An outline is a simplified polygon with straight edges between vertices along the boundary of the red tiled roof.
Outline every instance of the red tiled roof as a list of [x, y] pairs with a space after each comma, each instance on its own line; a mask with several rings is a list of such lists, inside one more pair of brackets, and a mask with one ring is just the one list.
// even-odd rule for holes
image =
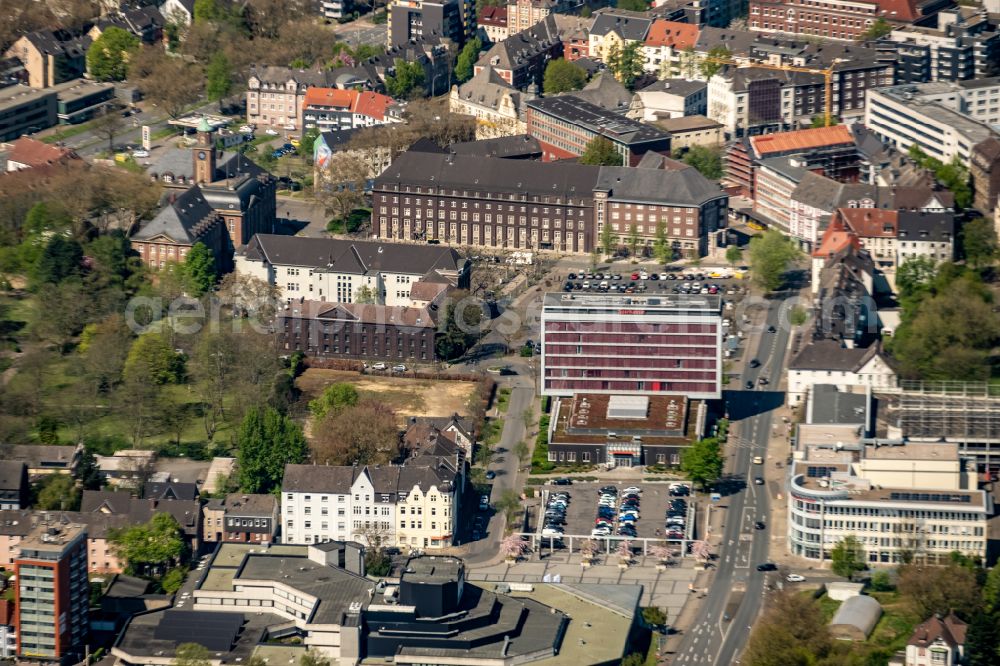
[[917, 9], [917, 3], [913, 0], [876, 0], [879, 10], [879, 14], [886, 19], [892, 19], [909, 22], [913, 21], [920, 17], [920, 13]]
[[311, 106], [332, 107], [339, 108], [380, 120], [384, 120], [388, 108], [395, 103], [391, 97], [373, 92], [361, 92], [354, 90], [344, 90], [333, 88], [326, 88], [315, 87], [307, 89], [303, 104], [303, 109]]
[[647, 34], [645, 42], [645, 46], [668, 46], [678, 49], [694, 48], [699, 36], [698, 26], [660, 19], [652, 23]]
[[394, 100], [388, 96], [373, 92], [361, 92], [356, 95], [352, 108], [352, 112], [375, 118], [379, 120], [384, 120], [388, 108], [394, 104]]
[[856, 234], [849, 230], [839, 216], [834, 215], [829, 225], [825, 231], [818, 246], [812, 256], [816, 258], [824, 258], [838, 253], [851, 245], [857, 250], [861, 248], [861, 244]]
[[353, 102], [357, 92], [353, 90], [343, 90], [334, 88], [312, 87], [306, 90], [305, 98], [303, 103], [305, 107], [312, 106], [322, 106], [350, 108]]
[[67, 159], [77, 157], [71, 149], [50, 145], [29, 137], [20, 137], [12, 143], [12, 147], [8, 159], [11, 161], [26, 165], [33, 168], [55, 163]]
[[861, 238], [896, 238], [898, 234], [898, 210], [856, 208], [841, 208], [836, 211], [836, 217], [840, 218], [847, 227], [851, 231]]
[[482, 25], [497, 25], [505, 28], [507, 24], [507, 10], [505, 6], [497, 7], [489, 6], [483, 8], [478, 21]]
[[933, 616], [917, 626], [907, 644], [923, 648], [929, 646], [940, 639], [950, 646], [955, 647], [964, 645], [968, 625], [952, 614], [942, 619], [937, 616]]
[[850, 130], [844, 124], [830, 127], [813, 128], [756, 136], [749, 139], [754, 152], [757, 156], [801, 150], [802, 151], [827, 146], [854, 143], [854, 138]]
[[414, 301], [434, 301], [440, 294], [448, 289], [450, 285], [443, 283], [437, 283], [420, 280], [415, 282], [411, 286], [410, 299]]

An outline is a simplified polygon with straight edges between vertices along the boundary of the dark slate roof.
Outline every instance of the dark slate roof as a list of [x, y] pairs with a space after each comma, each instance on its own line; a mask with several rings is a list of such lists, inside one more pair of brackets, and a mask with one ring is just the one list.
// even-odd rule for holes
[[626, 41], [643, 41], [652, 23], [652, 19], [641, 13], [629, 11], [609, 9], [605, 11], [598, 11], [595, 15], [590, 31], [591, 35], [604, 36], [614, 31]]
[[144, 30], [153, 30], [163, 27], [166, 22], [159, 10], [155, 6], [150, 5], [131, 9], [104, 17], [97, 23], [102, 31], [112, 26], [120, 28], [142, 38]]
[[[841, 183], [823, 175], [807, 170], [792, 193], [792, 199], [796, 201], [817, 209], [832, 212], [838, 208], [847, 206], [849, 201], [859, 201], [865, 199], [870, 199], [879, 207], [886, 207], [888, 201], [881, 202], [885, 205], [879, 205], [879, 187], [862, 183]], [[778, 161], [787, 158], [769, 158]]]
[[27, 536], [33, 526], [33, 520], [34, 512], [22, 509], [20, 510], [6, 510], [0, 511], [0, 535], [7, 536], [18, 536], [22, 537]]
[[601, 108], [618, 113], [625, 113], [629, 109], [633, 95], [625, 86], [618, 82], [609, 71], [601, 71], [581, 90], [571, 93], [574, 97], [581, 99]]
[[754, 43], [757, 33], [745, 30], [721, 28], [702, 25], [694, 50], [699, 53], [706, 53], [714, 47], [719, 46], [725, 47], [734, 55], [748, 55]]
[[285, 84], [289, 81], [293, 81], [301, 85], [330, 87], [334, 82], [334, 78], [329, 71], [319, 70], [294, 69], [289, 67], [269, 66], [251, 67], [248, 79], [256, 76], [262, 83]]
[[809, 407], [809, 422], [813, 424], [867, 424], [867, 397], [862, 394], [857, 394], [840, 391], [836, 385], [818, 384], [813, 386], [812, 400]]
[[[410, 273], [425, 276], [432, 273], [462, 272], [467, 262], [455, 249], [448, 247], [327, 238], [313, 238], [266, 234], [256, 234], [248, 244], [245, 255], [248, 260], [260, 261], [267, 260], [270, 264], [297, 266], [308, 266], [332, 272], [366, 274], [370, 272]], [[421, 156], [427, 153], [413, 153]]]
[[601, 167], [598, 181], [595, 189], [610, 192], [611, 198], [618, 201], [649, 202], [661, 203], [669, 200], [670, 205], [687, 206], [699, 206], [711, 200], [728, 197], [718, 184], [707, 179], [695, 169], [672, 170], [664, 169], [650, 169], [623, 167]]
[[566, 162], [546, 163], [529, 161], [479, 157], [468, 155], [442, 155], [409, 151], [400, 155], [375, 181], [375, 189], [391, 188], [394, 184], [449, 188], [479, 189], [494, 192], [524, 193], [575, 199], [590, 199], [600, 170], [596, 167]]
[[471, 155], [487, 157], [518, 158], [536, 156], [541, 156], [542, 150], [536, 138], [524, 134], [457, 143], [450, 145], [448, 151], [454, 154], [465, 155]]
[[216, 221], [216, 216], [212, 207], [206, 200], [199, 186], [192, 186], [166, 205], [153, 219], [142, 226], [132, 237], [136, 240], [150, 240], [161, 235], [165, 236], [178, 243], [192, 244], [198, 240], [209, 226]]
[[506, 70], [515, 70], [525, 66], [535, 58], [549, 51], [557, 44], [561, 43], [558, 29], [554, 18], [551, 14], [527, 29], [510, 36], [506, 39], [494, 45], [481, 56], [477, 64], [483, 66], [491, 66]]
[[900, 241], [919, 241], [950, 242], [954, 240], [956, 224], [954, 213], [933, 213], [914, 211], [904, 211], [900, 210], [897, 217], [898, 229], [898, 237]]
[[198, 489], [196, 483], [151, 482], [147, 482], [143, 489], [143, 497], [147, 499], [170, 500], [193, 500], [197, 498], [198, 494]]
[[323, 466], [299, 464], [288, 464], [285, 468], [282, 486], [282, 492], [319, 492], [331, 494], [348, 494], [358, 472], [358, 468], [347, 466]]
[[25, 478], [26, 464], [22, 461], [4, 460], [0, 460], [0, 492], [9, 490], [19, 492]]
[[26, 34], [26, 38], [42, 53], [53, 55], [63, 55], [70, 58], [83, 58], [91, 43], [91, 39], [88, 35], [75, 36], [64, 30], [42, 30]]
[[117, 514], [124, 514], [128, 513], [133, 497], [129, 491], [113, 491], [85, 490], [82, 494], [80, 511], [84, 513], [99, 512]]
[[679, 78], [670, 78], [657, 80], [642, 88], [635, 91], [638, 92], [662, 92], [687, 97], [698, 93], [707, 89], [707, 85], [706, 81], [690, 80]]
[[57, 445], [14, 445], [11, 450], [8, 458], [14, 460], [21, 460], [27, 462], [30, 468], [39, 468], [44, 467], [68, 469], [72, 467], [74, 461], [78, 456], [78, 447]]
[[225, 498], [225, 512], [227, 516], [252, 517], [272, 517], [277, 511], [277, 499], [274, 495], [266, 494], [253, 494], [231, 493]]
[[789, 365], [789, 370], [823, 370], [855, 372], [879, 352], [878, 345], [873, 345], [867, 348], [844, 348], [839, 341], [828, 339], [810, 341], [791, 361]]
[[460, 100], [492, 109], [498, 109], [505, 96], [510, 96], [512, 103], [520, 115], [523, 98], [522, 94], [505, 81], [496, 71], [493, 67], [485, 66], [468, 81], [458, 86], [458, 95]]
[[457, 473], [451, 461], [444, 457], [427, 455], [411, 459], [403, 465], [358, 467], [354, 466], [286, 465], [282, 488], [283, 492], [310, 492], [336, 494], [348, 494], [354, 482], [363, 474], [368, 476], [376, 494], [389, 496], [391, 502], [398, 496], [407, 494], [417, 485], [425, 492], [432, 486], [450, 490], [449, 484], [453, 484]]
[[659, 128], [631, 119], [612, 111], [604, 109], [572, 94], [527, 101], [527, 106], [538, 111], [628, 145], [668, 139], [669, 135]]

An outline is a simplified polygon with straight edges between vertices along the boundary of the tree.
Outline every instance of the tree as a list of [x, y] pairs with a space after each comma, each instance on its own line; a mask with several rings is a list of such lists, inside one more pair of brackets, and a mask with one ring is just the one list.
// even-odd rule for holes
[[988, 573], [984, 582], [982, 592], [983, 608], [986, 613], [993, 614], [1000, 614], [1000, 566], [994, 566]]
[[724, 174], [721, 152], [719, 149], [699, 145], [695, 145], [690, 147], [681, 160], [696, 169], [706, 178], [710, 180], [718, 180], [722, 178]]
[[482, 306], [480, 301], [468, 298], [468, 293], [464, 291], [459, 291], [453, 293], [443, 309], [439, 325], [439, 330], [435, 338], [435, 348], [439, 357], [449, 360], [460, 357], [476, 342], [482, 317]]
[[852, 579], [854, 574], [866, 569], [864, 550], [859, 540], [853, 535], [848, 535], [835, 545], [830, 554], [832, 563], [831, 568], [837, 575]]
[[466, 43], [459, 54], [456, 63], [454, 71], [455, 76], [459, 83], [463, 83], [472, 78], [474, 70], [474, 65], [477, 60], [482, 49], [482, 42], [477, 36]]
[[330, 660], [317, 651], [313, 649], [308, 649], [300, 656], [298, 666], [330, 666]]
[[220, 51], [213, 56], [206, 69], [206, 95], [210, 101], [219, 102], [231, 94], [233, 74], [232, 68], [228, 59], [224, 52]]
[[782, 284], [784, 275], [790, 264], [800, 257], [800, 252], [792, 240], [785, 236], [779, 231], [772, 229], [751, 239], [749, 246], [749, 257], [754, 282], [768, 292], [776, 290]]
[[520, 535], [512, 534], [502, 540], [500, 546], [500, 552], [506, 558], [511, 558], [516, 559], [523, 555], [528, 550], [529, 546], [528, 542]]
[[389, 405], [374, 399], [362, 399], [358, 403], [328, 414], [313, 427], [313, 459], [316, 464], [341, 465], [367, 465], [388, 464], [399, 456], [400, 446], [400, 433], [395, 413]]
[[604, 166], [622, 166], [623, 162], [622, 154], [618, 150], [614, 143], [602, 136], [598, 136], [588, 142], [583, 154], [578, 161], [582, 164]]
[[103, 478], [93, 453], [90, 449], [84, 448], [79, 459], [77, 466], [74, 472], [75, 477], [83, 489], [88, 490], [99, 490], [103, 484]]
[[901, 299], [909, 299], [926, 290], [936, 275], [937, 271], [936, 261], [926, 256], [918, 256], [906, 260], [897, 268], [896, 277], [896, 287]]
[[97, 136], [107, 141], [107, 149], [109, 154], [113, 153], [115, 149], [114, 143], [115, 138], [119, 136], [124, 128], [124, 122], [119, 113], [113, 108], [109, 106], [105, 106], [91, 123], [91, 131]]
[[643, 653], [635, 652], [627, 655], [621, 660], [620, 666], [643, 666], [646, 662], [646, 657]]
[[354, 296], [354, 302], [361, 304], [376, 304], [376, 295], [374, 290], [370, 287], [366, 285], [362, 285], [357, 290]]
[[116, 554], [127, 561], [127, 570], [134, 573], [145, 573], [164, 570], [181, 559], [187, 550], [182, 530], [176, 519], [168, 512], [156, 512], [147, 523], [109, 530], [108, 540]]
[[[810, 127], [813, 128], [818, 128], [827, 127], [826, 118], [825, 113], [815, 115], [811, 118]], [[839, 117], [835, 115], [831, 115], [830, 126], [840, 125], [840, 121]]]
[[622, 47], [615, 43], [609, 48], [605, 58], [608, 68], [614, 75], [617, 80], [630, 90], [634, 87], [636, 80], [643, 75], [645, 61], [642, 49], [643, 43], [639, 41], [633, 41]]
[[731, 51], [725, 46], [718, 45], [711, 48], [706, 55], [706, 58], [699, 63], [699, 68], [702, 76], [705, 80], [709, 79], [721, 70], [726, 64], [722, 62], [716, 62], [720, 60], [725, 61], [731, 60], [733, 55]]
[[883, 18], [877, 18], [859, 37], [859, 41], [876, 40], [889, 34], [893, 31], [893, 26]]
[[74, 511], [78, 509], [81, 494], [74, 479], [70, 475], [54, 474], [45, 477], [39, 482], [37, 490], [37, 498], [34, 503], [36, 509], [47, 510]]
[[368, 166], [356, 151], [342, 151], [330, 158], [325, 169], [321, 169], [315, 193], [316, 200], [322, 204], [333, 220], [344, 220], [346, 229], [346, 221], [350, 213], [363, 202], [363, 195], [366, 178], [368, 177]]
[[632, 257], [636, 256], [637, 249], [639, 242], [639, 236], [636, 224], [632, 223], [629, 227], [628, 238], [630, 253]]
[[973, 268], [980, 269], [993, 263], [998, 255], [998, 247], [997, 236], [994, 226], [985, 218], [980, 217], [966, 223], [963, 228], [961, 234], [962, 245], [966, 259]]
[[899, 567], [897, 578], [897, 588], [902, 597], [919, 617], [926, 618], [936, 614], [944, 616], [953, 611], [967, 621], [971, 619], [981, 603], [981, 598], [976, 578], [976, 572], [958, 564], [951, 563], [947, 565], [928, 567], [915, 564], [905, 564]]
[[[174, 658], [172, 662], [172, 666], [211, 666], [210, 652], [200, 644], [194, 643], [185, 643], [178, 646]], [[199, 3], [204, 0], [198, 0]]]
[[286, 464], [300, 464], [307, 458], [308, 446], [299, 426], [288, 417], [271, 408], [251, 407], [245, 415], [238, 435], [238, 459], [241, 489], [248, 493], [268, 493], [280, 487]]
[[337, 382], [326, 387], [320, 396], [309, 402], [309, 409], [314, 420], [320, 421], [329, 413], [338, 413], [345, 408], [357, 405], [360, 398], [358, 391], [353, 384], [345, 382]]
[[646, 623], [654, 627], [660, 627], [665, 625], [667, 621], [667, 617], [663, 610], [659, 607], [653, 606], [643, 608], [642, 613], [642, 617]]
[[658, 262], [666, 264], [672, 257], [672, 249], [667, 235], [665, 222], [659, 218], [655, 230], [654, 254]]
[[149, 332], [138, 337], [133, 344], [126, 359], [123, 371], [124, 379], [139, 383], [146, 382], [158, 385], [179, 382], [184, 374], [184, 362], [182, 357], [176, 353], [166, 337], [158, 332]]
[[889, 572], [885, 570], [879, 570], [872, 573], [870, 584], [873, 591], [884, 592], [892, 591], [895, 587], [891, 579]]
[[546, 67], [543, 82], [543, 90], [546, 95], [554, 95], [583, 88], [587, 81], [587, 73], [583, 68], [563, 58], [550, 60]]
[[99, 81], [120, 81], [126, 78], [130, 58], [138, 51], [140, 44], [139, 38], [123, 29], [114, 26], [110, 26], [104, 30], [100, 36], [90, 44], [86, 56], [87, 68], [92, 77]]
[[193, 19], [194, 23], [199, 24], [211, 21], [218, 21], [225, 18], [225, 13], [218, 0], [195, 0], [193, 10]]
[[83, 259], [83, 250], [81, 245], [73, 239], [68, 239], [61, 235], [53, 235], [45, 245], [35, 264], [33, 272], [33, 281], [35, 285], [56, 284], [71, 277], [79, 276]]
[[509, 525], [516, 520], [521, 510], [521, 501], [517, 492], [511, 489], [507, 489], [502, 492], [500, 498], [495, 502], [495, 506], [498, 511], [505, 514], [507, 522]]
[[203, 243], [199, 241], [192, 246], [184, 261], [184, 276], [189, 290], [194, 297], [199, 297], [213, 288], [218, 278], [215, 259], [211, 250]]
[[147, 100], [163, 109], [172, 119], [181, 116], [189, 106], [197, 102], [201, 95], [205, 79], [200, 67], [184, 58], [168, 56], [161, 48], [146, 45], [137, 54], [129, 69], [129, 80], [134, 81]]
[[995, 666], [1000, 645], [1000, 623], [995, 613], [975, 613], [972, 618], [967, 630], [964, 649], [965, 655], [964, 663], [968, 666]]
[[693, 482], [706, 488], [709, 483], [718, 479], [722, 471], [724, 459], [718, 440], [714, 438], [705, 438], [697, 441], [682, 452], [680, 468]]
[[183, 585], [188, 570], [184, 567], [174, 567], [165, 574], [159, 584], [167, 594], [175, 594]]
[[603, 224], [601, 231], [601, 248], [606, 256], [611, 256], [616, 249], [617, 239], [613, 236], [612, 229], [610, 222], [606, 221]]
[[401, 59], [397, 58], [392, 69], [393, 73], [385, 77], [385, 83], [386, 89], [390, 96], [403, 100], [424, 96], [426, 92], [425, 87], [425, 71], [419, 62], [407, 62]]
[[725, 255], [726, 260], [732, 268], [742, 261], [742, 249], [737, 245], [729, 245], [726, 250]]
[[300, 144], [297, 151], [311, 161], [314, 153], [314, 147], [315, 141], [319, 136], [319, 129], [314, 127], [306, 130], [303, 134], [300, 140]]
[[755, 624], [742, 660], [751, 666], [809, 666], [828, 656], [832, 649], [832, 642], [821, 610], [812, 597], [787, 591], [773, 596], [763, 615]]
[[617, 0], [616, 4], [616, 8], [619, 9], [638, 12], [644, 12], [649, 10], [649, 4], [647, 0]]

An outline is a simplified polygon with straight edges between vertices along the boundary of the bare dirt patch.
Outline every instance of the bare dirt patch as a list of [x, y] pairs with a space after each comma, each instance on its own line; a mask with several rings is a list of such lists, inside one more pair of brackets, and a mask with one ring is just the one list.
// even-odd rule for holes
[[361, 375], [355, 372], [314, 368], [308, 368], [297, 380], [297, 385], [303, 393], [303, 399], [310, 400], [318, 396], [326, 386], [338, 382], [352, 383], [362, 395], [370, 395], [391, 405], [403, 420], [411, 416], [449, 416], [455, 413], [466, 414], [469, 399], [476, 389], [475, 382], [440, 380], [434, 380], [372, 375]]

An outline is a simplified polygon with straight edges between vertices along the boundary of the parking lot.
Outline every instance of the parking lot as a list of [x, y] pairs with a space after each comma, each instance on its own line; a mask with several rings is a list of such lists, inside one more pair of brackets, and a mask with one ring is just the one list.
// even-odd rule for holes
[[[600, 496], [598, 490], [603, 487], [613, 485], [617, 488], [619, 501], [622, 496], [622, 491], [633, 484], [629, 483], [612, 484], [603, 482], [587, 482], [564, 486], [545, 486], [546, 497], [550, 497], [552, 493], [568, 493], [569, 499], [565, 514], [565, 524], [561, 526], [565, 535], [589, 536], [594, 528], [597, 517]], [[626, 538], [639, 538], [662, 539], [665, 535], [665, 517], [670, 500], [678, 498], [671, 497], [667, 484], [646, 484], [639, 483], [635, 484], [641, 490], [640, 497], [639, 518], [633, 523], [636, 534]], [[686, 500], [688, 510], [687, 527], [693, 530], [694, 524], [693, 516], [696, 503], [692, 497], [682, 497]], [[539, 533], [543, 528], [543, 519], [540, 513], [533, 526]], [[619, 522], [614, 520], [614, 528], [609, 536], [617, 537]], [[696, 535], [691, 532], [688, 538], [692, 538]], [[544, 512], [544, 505], [539, 512]]]
[[608, 272], [604, 271], [581, 273], [569, 273], [563, 283], [563, 292], [574, 291], [604, 293], [659, 293], [714, 294], [734, 297], [745, 292], [745, 287], [740, 286], [741, 280], [732, 277], [733, 272], [727, 269], [682, 269], [669, 266], [664, 269], [655, 268], [647, 269], [631, 269], [624, 272]]

